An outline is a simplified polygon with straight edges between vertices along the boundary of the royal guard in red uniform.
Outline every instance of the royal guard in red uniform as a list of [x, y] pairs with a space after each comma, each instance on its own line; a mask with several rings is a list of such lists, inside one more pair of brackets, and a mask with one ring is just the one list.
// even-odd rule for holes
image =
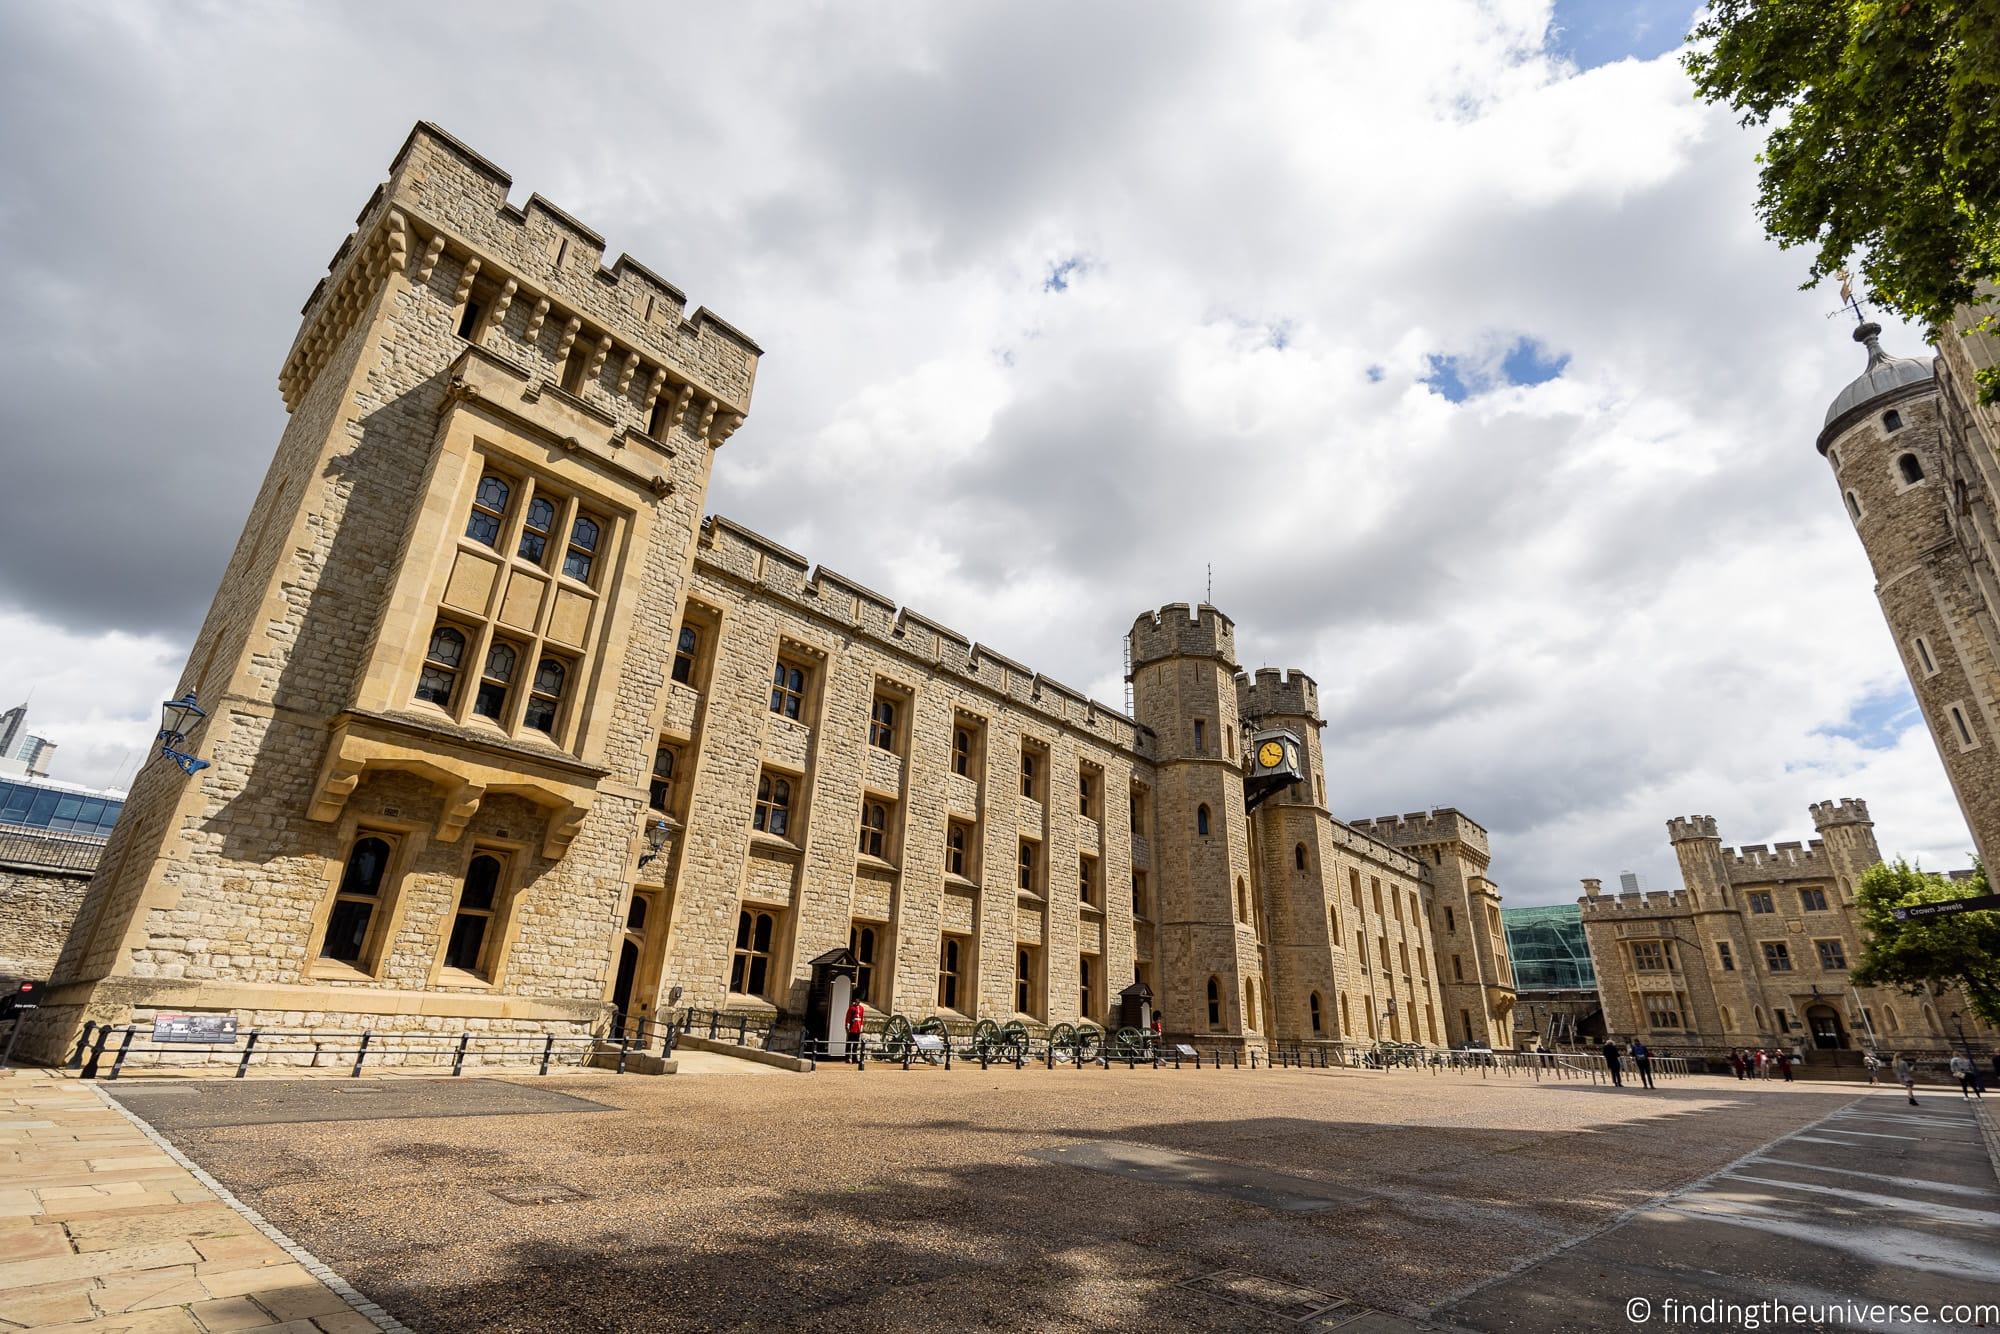
[[845, 1015], [845, 1029], [847, 1037], [847, 1048], [846, 1057], [849, 1061], [859, 1063], [861, 1059], [861, 1048], [865, 1008], [858, 999], [851, 1001]]

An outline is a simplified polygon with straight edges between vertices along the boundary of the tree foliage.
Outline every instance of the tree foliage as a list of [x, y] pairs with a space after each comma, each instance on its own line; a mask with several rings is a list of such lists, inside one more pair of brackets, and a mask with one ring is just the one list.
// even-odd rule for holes
[[[1871, 301], [1924, 325], [1935, 340], [1957, 309], [1991, 297], [1979, 287], [2000, 280], [2000, 0], [1710, 0], [1693, 31], [1684, 61], [1702, 99], [1732, 105], [1744, 124], [1771, 127], [1761, 166], [1758, 210], [1768, 234], [1782, 245], [1815, 248], [1807, 287], [1857, 262]], [[1995, 306], [1978, 311], [1991, 324]]]
[[1896, 921], [1891, 909], [1990, 893], [1985, 869], [1981, 865], [1971, 881], [1956, 881], [1917, 869], [1900, 860], [1870, 868], [1862, 877], [1855, 893], [1859, 915], [1867, 935], [1863, 956], [1850, 978], [1855, 986], [1892, 986], [1912, 995], [1949, 986], [1961, 987], [1975, 1012], [1989, 1022], [2000, 1024], [2000, 911], [1984, 910], [1909, 921]]

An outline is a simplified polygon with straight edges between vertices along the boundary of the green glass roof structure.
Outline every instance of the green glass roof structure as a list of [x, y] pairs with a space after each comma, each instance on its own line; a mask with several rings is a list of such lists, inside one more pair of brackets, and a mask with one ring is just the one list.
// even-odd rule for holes
[[1597, 978], [1588, 948], [1578, 904], [1503, 909], [1502, 920], [1516, 987], [1521, 991], [1596, 988]]

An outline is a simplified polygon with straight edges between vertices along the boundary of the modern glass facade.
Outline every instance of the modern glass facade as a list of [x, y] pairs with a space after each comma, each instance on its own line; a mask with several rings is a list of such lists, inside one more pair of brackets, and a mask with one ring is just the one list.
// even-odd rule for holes
[[124, 804], [123, 798], [76, 788], [28, 781], [0, 780], [0, 825], [102, 837], [108, 835]]
[[1502, 920], [1517, 990], [1591, 989], [1598, 985], [1584, 931], [1579, 904], [1502, 909]]

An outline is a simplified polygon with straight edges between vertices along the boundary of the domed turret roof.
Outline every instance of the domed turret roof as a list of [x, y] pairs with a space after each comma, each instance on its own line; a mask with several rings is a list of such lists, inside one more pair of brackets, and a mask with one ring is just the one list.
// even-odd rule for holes
[[1855, 341], [1863, 343], [1868, 351], [1868, 361], [1864, 372], [1840, 391], [1828, 408], [1823, 425], [1823, 430], [1847, 413], [1891, 392], [1933, 380], [1933, 372], [1929, 360], [1888, 356], [1879, 343], [1881, 327], [1872, 320], [1858, 325], [1853, 334]]

